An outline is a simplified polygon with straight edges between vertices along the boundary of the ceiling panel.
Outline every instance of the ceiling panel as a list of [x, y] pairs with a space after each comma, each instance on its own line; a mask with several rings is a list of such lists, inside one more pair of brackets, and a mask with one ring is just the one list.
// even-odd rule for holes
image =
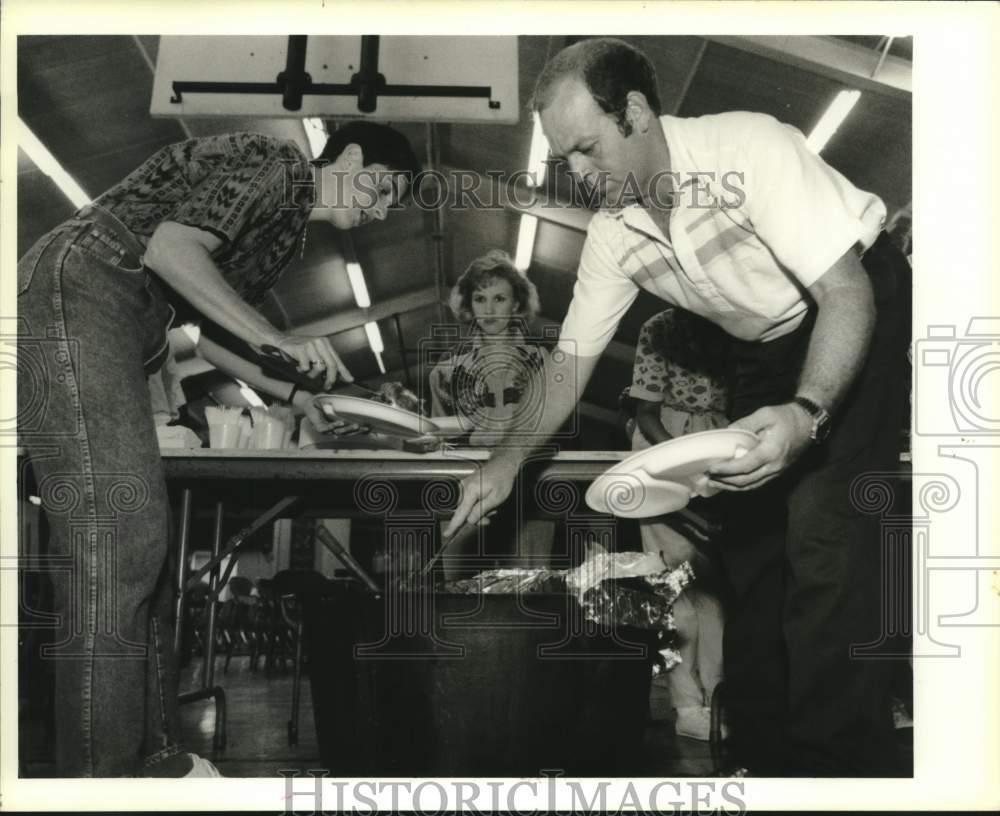
[[305, 255], [291, 264], [273, 290], [274, 297], [279, 302], [282, 315], [288, 326], [293, 327], [322, 319], [339, 310], [353, 309], [356, 305], [336, 231], [332, 226], [321, 222], [311, 222], [308, 227]]
[[833, 80], [753, 54], [711, 42], [707, 47], [698, 70], [680, 109], [680, 116], [695, 116], [740, 110], [767, 113], [806, 132], [813, 127], [836, 94], [843, 86]]
[[[863, 46], [871, 50], [876, 54], [882, 53], [887, 39], [881, 36], [837, 35], [833, 38]], [[913, 61], [913, 40], [912, 36], [893, 37], [889, 50], [889, 54], [904, 59]]]
[[662, 113], [674, 113], [681, 102], [693, 72], [697, 69], [705, 43], [704, 38], [685, 36], [668, 36], [664, 37], [624, 37], [627, 41], [642, 50], [653, 62], [657, 75]]
[[861, 188], [872, 191], [886, 200], [891, 212], [907, 204], [912, 198], [911, 160], [912, 154], [912, 104], [910, 100], [873, 93], [862, 93], [854, 109], [823, 151], [823, 158]]
[[365, 274], [369, 292], [373, 302], [433, 285], [436, 261], [431, 234], [426, 222], [430, 215], [415, 207], [408, 208], [390, 213], [385, 222], [376, 222], [352, 231], [350, 237], [357, 258]]
[[446, 213], [446, 234], [448, 238], [448, 253], [446, 257], [446, 279], [450, 285], [456, 280], [473, 260], [492, 249], [503, 249], [513, 256], [515, 251], [519, 217], [517, 213], [499, 209], [470, 209], [464, 210], [453, 210]]
[[60, 163], [74, 176], [89, 195], [96, 196], [161, 146], [183, 138], [183, 132], [175, 120], [153, 120], [148, 113], [149, 94], [152, 86], [152, 72], [131, 37], [20, 37], [18, 45], [18, 96], [19, 114]]
[[441, 126], [442, 139], [441, 156], [443, 162], [454, 167], [474, 169], [482, 173], [492, 170], [510, 174], [527, 167], [533, 124], [529, 104], [535, 78], [546, 61], [546, 54], [558, 51], [566, 39], [562, 37], [521, 36], [518, 40], [519, 99], [520, 111], [518, 124], [504, 125], [454, 124]]
[[19, 148], [18, 154], [17, 205], [18, 210], [17, 229], [17, 250], [19, 258], [28, 251], [34, 242], [48, 231], [73, 214], [75, 208], [57, 186], [44, 174], [37, 169], [28, 157]]

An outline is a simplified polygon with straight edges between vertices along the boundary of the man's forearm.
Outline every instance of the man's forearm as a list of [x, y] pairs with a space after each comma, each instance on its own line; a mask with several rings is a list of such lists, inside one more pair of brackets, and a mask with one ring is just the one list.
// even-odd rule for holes
[[864, 364], [875, 324], [875, 307], [870, 285], [866, 278], [853, 284], [831, 286], [822, 291], [817, 298], [819, 308], [798, 386], [798, 393], [833, 411], [842, 401]]
[[514, 465], [520, 465], [537, 449], [546, 443], [553, 434], [557, 432], [574, 410], [596, 365], [597, 357], [588, 358], [556, 352], [547, 357], [545, 367], [531, 375], [537, 378], [533, 387], [545, 389], [541, 414], [521, 417], [508, 432], [497, 447], [492, 458], [502, 460]]
[[254, 345], [275, 344], [281, 334], [275, 327], [239, 296], [225, 280], [206, 248], [190, 241], [176, 241], [155, 246], [152, 242], [146, 256], [146, 264], [205, 316], [239, 338]]

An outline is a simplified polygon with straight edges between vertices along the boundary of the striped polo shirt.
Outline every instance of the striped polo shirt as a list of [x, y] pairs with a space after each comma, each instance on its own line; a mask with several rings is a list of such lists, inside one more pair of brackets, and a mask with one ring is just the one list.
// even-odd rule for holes
[[767, 342], [796, 329], [809, 307], [806, 291], [852, 246], [862, 251], [873, 243], [885, 221], [886, 207], [877, 196], [860, 190], [808, 149], [802, 133], [764, 114], [736, 112], [694, 118], [660, 117], [669, 152], [675, 200], [669, 218], [669, 235], [664, 235], [645, 209], [637, 205], [597, 212], [590, 222], [571, 303], [560, 334], [560, 348], [583, 357], [601, 354], [641, 287], [670, 303], [710, 319], [738, 339]]

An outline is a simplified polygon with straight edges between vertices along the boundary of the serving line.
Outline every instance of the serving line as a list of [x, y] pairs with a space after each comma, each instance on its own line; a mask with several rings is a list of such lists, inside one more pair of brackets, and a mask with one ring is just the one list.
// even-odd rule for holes
[[[179, 449], [163, 451], [162, 457], [167, 480], [230, 479], [266, 479], [339, 481], [378, 476], [396, 480], [423, 480], [441, 477], [461, 479], [478, 471], [492, 455], [489, 449], [462, 448], [421, 453], [389, 450], [311, 450]], [[526, 465], [535, 477], [579, 481], [594, 479], [610, 467], [630, 455], [631, 451], [568, 451], [535, 457]]]
[[[186, 593], [207, 574], [209, 578], [209, 602], [200, 688], [180, 695], [181, 702], [213, 698], [216, 708], [215, 749], [225, 748], [225, 691], [214, 683], [216, 599], [224, 587], [246, 540], [256, 531], [279, 518], [330, 513], [335, 517], [358, 515], [353, 490], [331, 489], [367, 478], [411, 484], [436, 480], [460, 480], [479, 471], [492, 455], [490, 449], [446, 448], [426, 453], [352, 448], [337, 450], [166, 449], [160, 452], [168, 487], [176, 499], [179, 490], [177, 540], [178, 566], [175, 577], [175, 654], [180, 652]], [[534, 481], [591, 482], [609, 468], [631, 455], [631, 451], [567, 451], [544, 453], [531, 458], [522, 468], [523, 478]], [[187, 569], [191, 548], [191, 521], [196, 500], [214, 499], [211, 559], [190, 576]], [[224, 544], [222, 536], [226, 511], [250, 512], [252, 519]], [[707, 534], [712, 528], [698, 513], [686, 508], [675, 514], [691, 527]], [[227, 557], [231, 557], [224, 574], [220, 575], [220, 564]], [[331, 543], [320, 536], [319, 541], [329, 548]], [[439, 525], [435, 524], [435, 537], [439, 536]]]

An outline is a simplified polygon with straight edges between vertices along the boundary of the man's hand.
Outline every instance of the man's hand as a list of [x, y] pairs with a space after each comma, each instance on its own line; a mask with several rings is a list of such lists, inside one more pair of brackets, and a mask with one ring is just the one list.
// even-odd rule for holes
[[463, 479], [460, 485], [460, 500], [453, 516], [443, 533], [446, 538], [451, 537], [461, 529], [464, 524], [474, 525], [488, 523], [487, 515], [502, 503], [510, 495], [519, 466], [494, 456], [481, 470]]
[[709, 469], [709, 486], [730, 491], [745, 491], [760, 487], [775, 478], [800, 457], [810, 444], [812, 420], [806, 411], [794, 403], [774, 406], [766, 406], [743, 418], [732, 423], [730, 427], [746, 429], [756, 433], [760, 439], [759, 443], [742, 457], [717, 464]]

